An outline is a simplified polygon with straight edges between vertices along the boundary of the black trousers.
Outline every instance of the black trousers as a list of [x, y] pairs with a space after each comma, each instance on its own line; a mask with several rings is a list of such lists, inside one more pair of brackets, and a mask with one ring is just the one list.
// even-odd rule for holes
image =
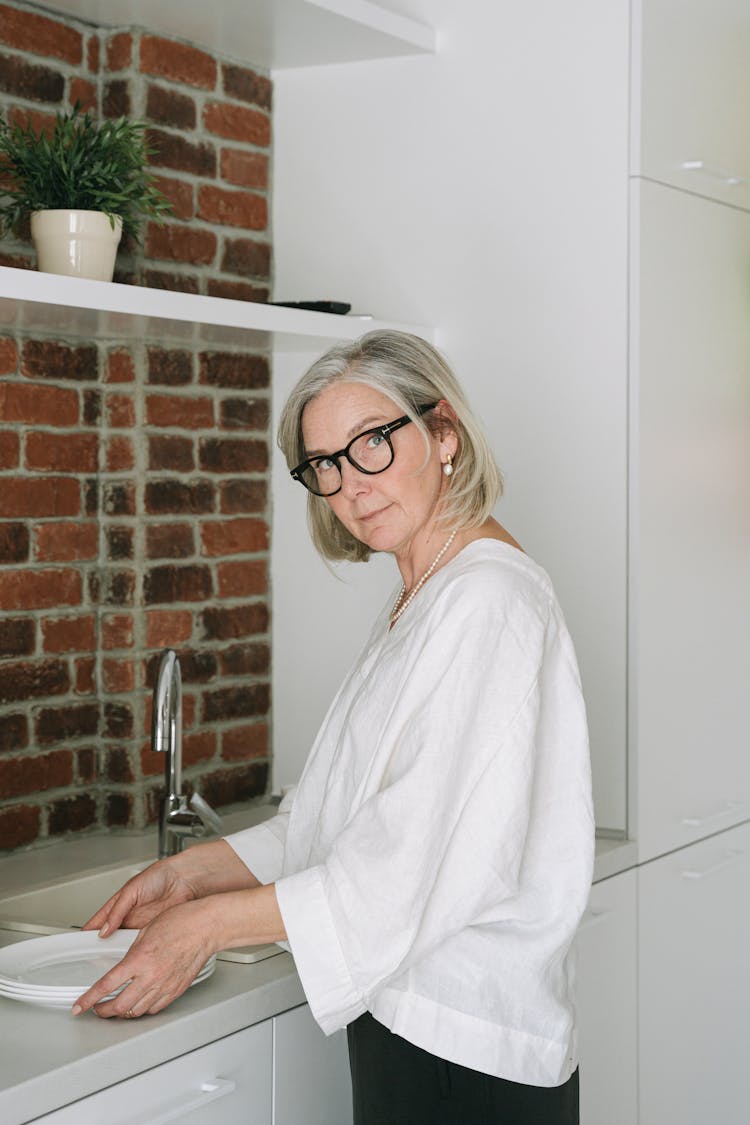
[[366, 1012], [347, 1028], [353, 1091], [354, 1125], [579, 1125], [578, 1070], [561, 1086], [548, 1088], [524, 1085], [493, 1077], [441, 1059], [393, 1034]]

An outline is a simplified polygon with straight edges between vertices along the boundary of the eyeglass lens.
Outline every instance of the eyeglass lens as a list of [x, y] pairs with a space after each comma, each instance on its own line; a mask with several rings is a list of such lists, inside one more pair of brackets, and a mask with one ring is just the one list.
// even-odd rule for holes
[[[350, 445], [345, 455], [355, 468], [366, 473], [375, 474], [387, 469], [393, 460], [393, 450], [388, 440], [378, 431], [360, 434]], [[302, 472], [301, 476], [304, 484], [318, 495], [330, 495], [338, 491], [342, 484], [340, 469], [336, 462], [330, 457], [311, 460]]]

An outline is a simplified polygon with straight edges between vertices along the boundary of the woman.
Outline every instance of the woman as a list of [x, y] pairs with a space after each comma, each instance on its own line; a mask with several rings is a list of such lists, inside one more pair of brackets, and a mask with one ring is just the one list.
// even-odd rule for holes
[[268, 823], [158, 863], [129, 883], [87, 923], [105, 934], [122, 925], [144, 928], [126, 959], [80, 999], [74, 1011], [87, 1010], [120, 983], [133, 978], [118, 998], [98, 1004], [97, 1014], [135, 1016], [158, 1011], [183, 991], [212, 952], [254, 942], [288, 940], [312, 1013], [326, 1033], [347, 1026], [357, 1125], [421, 1121], [570, 1123], [578, 1121], [578, 1077], [569, 949], [591, 885], [594, 839], [585, 713], [572, 645], [548, 578], [490, 513], [500, 491], [500, 476], [457, 382], [438, 352], [416, 336], [374, 331], [352, 345], [334, 347], [303, 376], [284, 408], [278, 437], [294, 478], [307, 488], [312, 538], [324, 558], [366, 560], [374, 550], [393, 553], [401, 575], [401, 590], [389, 601], [326, 716], [297, 788]]

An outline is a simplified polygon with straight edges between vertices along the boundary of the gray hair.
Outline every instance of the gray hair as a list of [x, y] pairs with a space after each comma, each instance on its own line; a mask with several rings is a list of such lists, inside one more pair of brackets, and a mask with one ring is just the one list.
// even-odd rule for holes
[[[489, 516], [502, 490], [502, 477], [482, 431], [453, 372], [437, 350], [418, 336], [396, 331], [370, 331], [355, 342], [336, 345], [315, 362], [295, 385], [282, 411], [277, 438], [290, 470], [305, 459], [301, 419], [306, 406], [335, 381], [363, 384], [388, 396], [394, 403], [398, 414], [408, 414], [423, 434], [428, 452], [430, 429], [450, 427], [457, 433], [458, 445], [453, 472], [439, 520], [452, 528], [464, 529], [481, 525]], [[324, 498], [308, 493], [308, 522], [314, 544], [323, 558], [367, 561], [372, 549], [354, 537], [339, 521]], [[417, 415], [418, 407], [444, 399], [452, 409], [453, 417], [427, 415], [424, 420]]]

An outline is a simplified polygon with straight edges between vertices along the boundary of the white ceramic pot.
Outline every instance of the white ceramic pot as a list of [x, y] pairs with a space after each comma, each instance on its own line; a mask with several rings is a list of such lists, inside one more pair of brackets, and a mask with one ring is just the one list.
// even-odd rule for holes
[[106, 281], [112, 281], [116, 254], [122, 231], [122, 219], [115, 217], [113, 229], [109, 216], [102, 212], [85, 210], [45, 210], [31, 213], [31, 232], [37, 253], [39, 271]]

